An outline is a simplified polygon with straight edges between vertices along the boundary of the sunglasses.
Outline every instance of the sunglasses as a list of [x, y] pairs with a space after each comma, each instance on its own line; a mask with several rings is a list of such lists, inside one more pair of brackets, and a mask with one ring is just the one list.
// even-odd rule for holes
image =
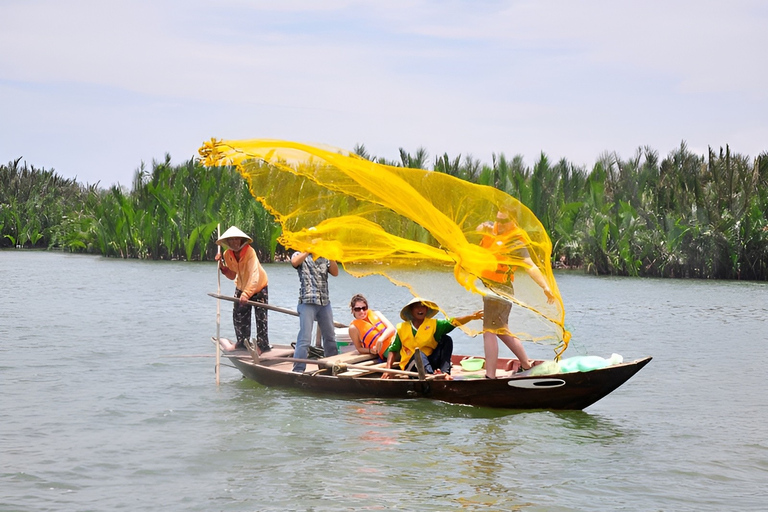
[[351, 308], [356, 312], [365, 311], [369, 310], [367, 306], [364, 306], [360, 307], [355, 307]]

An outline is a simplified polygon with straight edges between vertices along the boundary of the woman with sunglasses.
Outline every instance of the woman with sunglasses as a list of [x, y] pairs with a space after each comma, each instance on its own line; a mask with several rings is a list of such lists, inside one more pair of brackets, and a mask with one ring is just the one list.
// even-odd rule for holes
[[350, 304], [351, 312], [354, 318], [348, 327], [349, 335], [359, 353], [364, 354], [374, 354], [383, 360], [385, 359], [385, 352], [394, 338], [395, 332], [395, 327], [381, 312], [370, 310], [366, 299], [362, 294], [357, 294], [352, 297]]

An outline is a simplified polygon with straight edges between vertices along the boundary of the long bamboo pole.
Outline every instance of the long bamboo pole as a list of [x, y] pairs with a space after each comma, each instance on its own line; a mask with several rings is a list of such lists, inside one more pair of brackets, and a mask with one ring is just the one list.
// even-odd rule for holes
[[[220, 366], [221, 350], [219, 341], [220, 339], [220, 300], [217, 300], [216, 321], [216, 351], [215, 374], [216, 385], [220, 385]], [[220, 294], [221, 288], [221, 273], [219, 269], [219, 261], [216, 259], [217, 277], [217, 294]], [[221, 246], [217, 244], [217, 255], [221, 255]], [[217, 240], [220, 235], [220, 223], [217, 226]]]
[[[245, 302], [252, 306], [258, 307], [298, 317], [299, 315], [297, 312], [289, 309], [249, 300]], [[219, 293], [208, 293], [208, 295], [215, 298], [238, 303], [239, 299], [233, 297], [222, 295]], [[334, 321], [334, 326], [340, 328], [346, 328], [348, 325]]]

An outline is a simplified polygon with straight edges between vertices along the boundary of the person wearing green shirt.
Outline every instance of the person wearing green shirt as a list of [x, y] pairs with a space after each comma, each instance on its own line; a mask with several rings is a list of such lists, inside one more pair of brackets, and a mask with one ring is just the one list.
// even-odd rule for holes
[[[401, 311], [400, 316], [403, 321], [396, 326], [396, 336], [386, 353], [386, 367], [391, 369], [396, 360], [402, 370], [414, 371], [416, 364], [414, 357], [417, 347], [420, 351], [425, 371], [431, 374], [443, 373], [450, 377], [453, 342], [448, 333], [472, 320], [481, 319], [483, 315], [482, 310], [466, 316], [447, 319], [434, 319], [440, 308], [433, 302], [416, 296]], [[381, 378], [390, 378], [391, 374], [385, 373]]]

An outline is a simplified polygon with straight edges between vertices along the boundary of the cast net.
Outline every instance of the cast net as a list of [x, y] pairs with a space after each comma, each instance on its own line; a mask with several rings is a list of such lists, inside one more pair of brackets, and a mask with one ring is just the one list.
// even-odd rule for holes
[[[275, 140], [212, 140], [198, 150], [206, 166], [234, 165], [247, 181], [253, 196], [271, 213], [283, 229], [279, 241], [286, 247], [336, 260], [351, 274], [358, 277], [375, 274], [384, 276], [395, 284], [407, 287], [413, 295], [433, 300], [442, 307], [441, 298], [433, 296], [437, 281], [462, 298], [452, 303], [463, 305], [464, 310], [441, 310], [447, 316], [462, 316], [483, 307], [482, 295], [512, 303], [508, 331], [523, 340], [555, 344], [556, 358], [566, 349], [570, 335], [565, 329], [563, 302], [551, 269], [551, 242], [541, 223], [530, 210], [514, 198], [495, 188], [471, 183], [439, 172], [377, 164], [340, 149]], [[475, 320], [461, 328], [470, 335], [482, 333], [483, 320]], [[505, 332], [503, 326], [495, 330], [501, 334]]]

